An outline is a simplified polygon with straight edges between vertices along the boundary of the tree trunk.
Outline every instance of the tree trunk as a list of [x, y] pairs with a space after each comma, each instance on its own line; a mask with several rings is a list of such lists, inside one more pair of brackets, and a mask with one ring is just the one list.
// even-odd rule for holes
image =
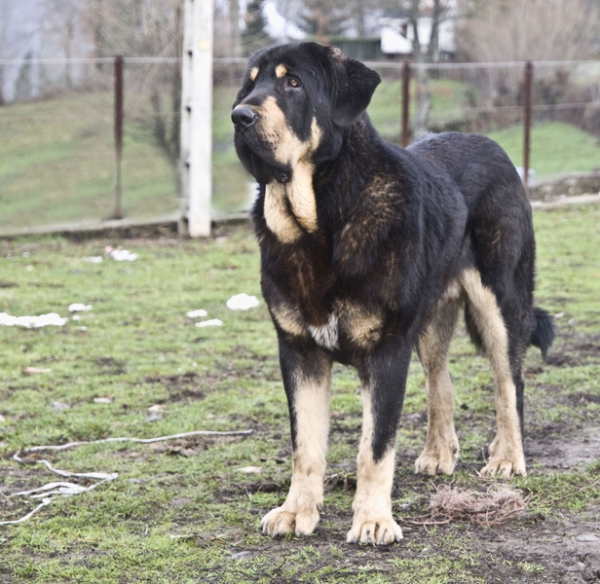
[[[182, 92], [182, 76], [181, 63], [174, 65], [171, 89], [171, 108], [172, 114], [170, 144], [171, 142], [172, 160], [176, 167], [179, 162], [180, 152], [181, 114]], [[176, 33], [175, 44], [175, 54], [181, 55], [183, 51], [183, 36], [181, 33], [183, 24], [182, 19], [182, 9], [179, 5], [176, 10], [175, 19], [175, 29]]]
[[[416, 72], [416, 113], [413, 119], [413, 136], [415, 139], [428, 132], [428, 119], [432, 103], [432, 99], [429, 84], [428, 70], [422, 67], [417, 67]], [[418, 63], [423, 64], [425, 60], [421, 59]]]
[[240, 34], [239, 15], [239, 0], [230, 0], [230, 13], [231, 45], [232, 55], [235, 57], [239, 57], [242, 55]]
[[[413, 0], [411, 18], [414, 36], [413, 47], [414, 61], [417, 66], [416, 71], [416, 113], [413, 119], [412, 128], [413, 139], [415, 139], [427, 132], [427, 124], [432, 102], [427, 69], [418, 66], [425, 63], [426, 57], [422, 49], [418, 28], [419, 8], [420, 0]], [[436, 4], [440, 1], [436, 0]]]

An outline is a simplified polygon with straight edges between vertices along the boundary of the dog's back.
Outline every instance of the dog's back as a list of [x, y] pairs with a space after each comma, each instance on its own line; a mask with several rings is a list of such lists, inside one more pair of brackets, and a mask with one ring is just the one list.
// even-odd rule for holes
[[514, 166], [503, 149], [494, 141], [482, 135], [449, 132], [438, 134], [426, 134], [408, 147], [407, 151], [427, 160], [440, 171], [449, 176], [458, 186], [465, 199], [471, 221], [481, 204], [488, 208], [493, 204], [501, 204], [505, 213], [522, 215], [525, 222], [531, 223], [530, 205], [522, 182]]
[[[521, 179], [506, 153], [496, 142], [482, 135], [449, 132], [440, 134], [426, 134], [407, 149], [420, 158], [424, 158], [454, 181], [462, 194], [468, 209], [467, 234], [471, 241], [471, 251], [484, 283], [496, 288], [503, 283], [493, 281], [515, 272], [515, 262], [521, 261], [520, 276], [515, 282], [522, 287], [522, 295], [527, 290], [533, 290], [535, 246], [530, 204]], [[544, 358], [554, 338], [554, 330], [548, 312], [536, 307], [531, 314], [529, 343], [541, 349]], [[482, 343], [476, 328], [470, 322], [467, 313], [467, 324], [473, 340], [480, 348]]]

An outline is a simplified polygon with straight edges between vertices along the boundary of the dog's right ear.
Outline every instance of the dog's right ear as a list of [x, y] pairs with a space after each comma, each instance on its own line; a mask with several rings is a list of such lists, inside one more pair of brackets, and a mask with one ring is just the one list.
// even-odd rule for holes
[[366, 109], [376, 88], [381, 81], [381, 75], [359, 61], [345, 57], [340, 51], [333, 49], [331, 57], [333, 82], [332, 121], [339, 126], [347, 126], [353, 123]]

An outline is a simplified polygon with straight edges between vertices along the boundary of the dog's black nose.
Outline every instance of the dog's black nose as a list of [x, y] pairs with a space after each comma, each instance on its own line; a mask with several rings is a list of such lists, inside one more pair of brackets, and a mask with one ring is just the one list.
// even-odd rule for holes
[[258, 115], [253, 110], [248, 107], [236, 107], [232, 112], [231, 118], [235, 126], [239, 128], [248, 128], [252, 126], [258, 120]]

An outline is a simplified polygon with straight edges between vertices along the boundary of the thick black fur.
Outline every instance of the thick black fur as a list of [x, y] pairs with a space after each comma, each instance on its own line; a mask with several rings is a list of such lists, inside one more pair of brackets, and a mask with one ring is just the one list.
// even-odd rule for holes
[[[516, 387], [519, 416], [523, 420], [523, 388], [521, 366], [527, 344], [536, 344], [545, 356], [554, 334], [549, 314], [533, 307], [535, 245], [530, 205], [516, 170], [500, 146], [483, 136], [452, 133], [426, 136], [405, 150], [383, 141], [364, 112], [380, 79], [376, 72], [328, 47], [310, 42], [265, 49], [251, 58], [245, 80], [234, 105], [235, 143], [239, 158], [261, 187], [252, 214], [261, 252], [262, 293], [273, 315], [283, 307], [293, 313], [297, 327], [284, 327], [274, 315], [285, 387], [288, 396], [294, 445], [297, 432], [294, 407], [297, 392], [302, 390], [292, 373], [300, 367], [307, 378], [319, 379], [332, 359], [356, 367], [364, 383], [374, 388], [373, 460], [378, 461], [394, 441], [400, 415], [411, 352], [451, 282], [466, 268], [476, 268], [486, 289], [493, 291], [508, 333], [511, 368]], [[314, 120], [321, 132], [318, 147], [307, 155], [312, 169], [312, 189], [316, 204], [317, 230], [307, 231], [286, 199], [286, 211], [302, 234], [292, 242], [282, 242], [265, 220], [266, 186], [293, 182], [296, 167], [273, 155], [273, 143], [256, 132], [255, 112], [269, 97], [282, 112], [289, 130], [303, 143], [310, 141]], [[339, 304], [364, 307], [366, 313], [380, 315], [382, 325], [370, 340], [358, 342], [341, 322], [335, 347], [317, 340], [309, 327], [324, 327]], [[481, 335], [466, 302], [466, 325], [475, 343], [482, 345]], [[285, 76], [275, 74], [277, 65], [285, 64]]]

